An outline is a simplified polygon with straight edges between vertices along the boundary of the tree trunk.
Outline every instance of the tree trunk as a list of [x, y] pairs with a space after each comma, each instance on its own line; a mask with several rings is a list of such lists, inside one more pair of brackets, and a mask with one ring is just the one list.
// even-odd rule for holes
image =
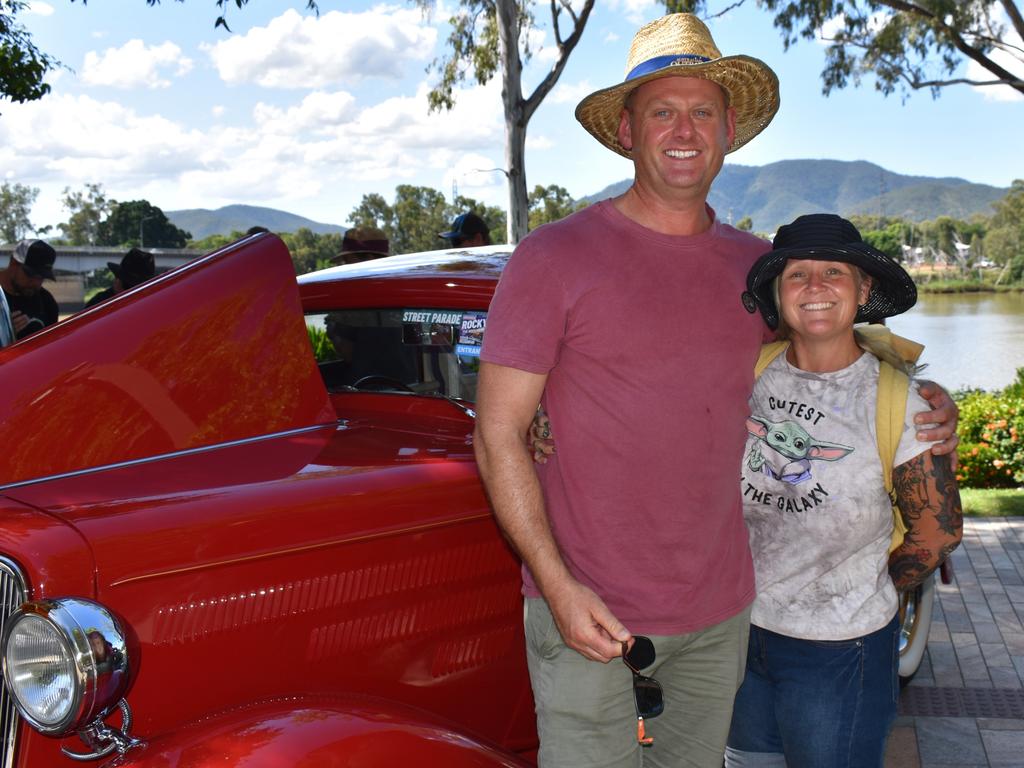
[[528, 200], [525, 173], [525, 148], [526, 130], [525, 103], [522, 95], [521, 82], [522, 64], [518, 43], [520, 29], [518, 8], [516, 0], [495, 0], [502, 76], [502, 98], [504, 109], [506, 140], [505, 145], [505, 170], [508, 186], [507, 236], [509, 244], [516, 244], [528, 233]]

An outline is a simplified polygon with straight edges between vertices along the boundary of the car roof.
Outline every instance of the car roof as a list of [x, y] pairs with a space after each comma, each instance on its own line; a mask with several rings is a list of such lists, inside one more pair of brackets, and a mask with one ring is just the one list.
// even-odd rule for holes
[[438, 307], [486, 310], [501, 273], [513, 248], [507, 244], [466, 249], [448, 249], [388, 257], [355, 264], [338, 266], [299, 276], [298, 281], [304, 307], [307, 312], [344, 308], [409, 307]]

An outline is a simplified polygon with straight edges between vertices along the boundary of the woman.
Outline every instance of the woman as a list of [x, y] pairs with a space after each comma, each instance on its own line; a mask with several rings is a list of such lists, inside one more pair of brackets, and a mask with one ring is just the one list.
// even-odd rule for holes
[[[901, 266], [864, 242], [851, 222], [831, 214], [802, 216], [778, 231], [772, 250], [756, 262], [748, 276], [749, 297], [787, 346], [762, 370], [753, 390], [741, 484], [757, 582], [745, 679], [737, 695], [726, 758], [728, 768], [755, 766], [822, 768], [882, 765], [886, 738], [894, 718], [899, 691], [897, 592], [919, 585], [960, 542], [962, 522], [959, 496], [948, 456], [933, 456], [930, 443], [916, 440], [913, 414], [929, 410], [910, 382], [891, 478], [907, 532], [901, 545], [889, 555], [895, 522], [876, 443], [876, 405], [881, 361], [908, 374], [915, 372], [888, 342], [854, 328], [854, 322], [876, 322], [906, 311], [917, 301], [913, 281]], [[546, 417], [539, 417], [534, 429], [535, 458], [541, 462], [553, 449]]]
[[912, 279], [898, 264], [864, 242], [853, 224], [835, 215], [817, 214], [801, 217], [778, 231], [773, 250], [760, 258], [748, 274], [748, 285], [765, 319], [790, 345], [766, 367], [754, 385], [743, 474], [744, 514], [749, 529], [757, 582], [745, 679], [737, 695], [727, 753], [728, 767], [762, 765], [820, 768], [881, 765], [898, 698], [898, 591], [920, 584], [960, 542], [962, 522], [960, 501], [948, 456], [933, 456], [929, 443], [917, 441], [912, 416], [927, 406], [911, 385], [892, 473], [896, 499], [909, 529], [901, 546], [889, 555], [894, 520], [876, 444], [875, 411], [881, 361], [913, 373], [891, 346], [871, 339], [854, 328], [854, 322], [876, 322], [908, 310], [917, 300]]

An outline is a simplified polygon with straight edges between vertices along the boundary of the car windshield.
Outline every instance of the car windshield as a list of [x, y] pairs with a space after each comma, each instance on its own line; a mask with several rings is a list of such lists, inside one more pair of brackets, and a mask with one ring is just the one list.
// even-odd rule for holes
[[402, 308], [398, 309], [346, 309], [306, 315], [306, 323], [313, 350], [327, 389], [333, 392], [354, 389], [365, 390], [411, 392], [428, 395], [440, 395], [475, 401], [480, 352], [487, 312], [440, 309]]

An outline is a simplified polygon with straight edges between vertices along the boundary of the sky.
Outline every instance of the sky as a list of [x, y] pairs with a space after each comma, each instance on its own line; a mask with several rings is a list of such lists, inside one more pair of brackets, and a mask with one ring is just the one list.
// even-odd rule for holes
[[[241, 10], [228, 3], [229, 32], [213, 28], [218, 11], [214, 0], [188, 0], [149, 7], [144, 0], [35, 1], [18, 17], [40, 48], [66, 65], [49, 79], [52, 93], [28, 105], [0, 101], [0, 179], [40, 189], [31, 220], [38, 227], [67, 221], [61, 192], [98, 182], [115, 201], [146, 199], [165, 211], [242, 204], [279, 208], [319, 222], [344, 225], [365, 194], [377, 193], [392, 202], [396, 185], [415, 183], [505, 207], [504, 132], [499, 82], [465, 84], [452, 111], [429, 113], [426, 95], [438, 76], [427, 67], [444, 51], [455, 0], [440, 0], [429, 16], [409, 2], [319, 1], [320, 16], [305, 11], [305, 0], [256, 1]], [[866, 160], [901, 174], [958, 178], [1003, 187], [1024, 176], [1024, 98], [1007, 88], [949, 87], [936, 100], [927, 92], [882, 97], [871, 79], [824, 97], [820, 79], [824, 44], [802, 40], [786, 52], [768, 14], [748, 4], [708, 23], [722, 54], [750, 54], [768, 63], [780, 77], [782, 107], [770, 127], [726, 160], [756, 167], [784, 159]], [[526, 168], [528, 186], [558, 184], [580, 198], [633, 175], [631, 164], [594, 141], [572, 116], [577, 102], [588, 93], [621, 81], [631, 38], [640, 25], [663, 14], [663, 6], [653, 0], [600, 0], [556, 87], [535, 113], [528, 130]], [[550, 27], [542, 23], [531, 38], [534, 54], [523, 76], [527, 94], [552, 65], [555, 51]], [[547, 22], [547, 3], [537, 4], [538, 21]]]

